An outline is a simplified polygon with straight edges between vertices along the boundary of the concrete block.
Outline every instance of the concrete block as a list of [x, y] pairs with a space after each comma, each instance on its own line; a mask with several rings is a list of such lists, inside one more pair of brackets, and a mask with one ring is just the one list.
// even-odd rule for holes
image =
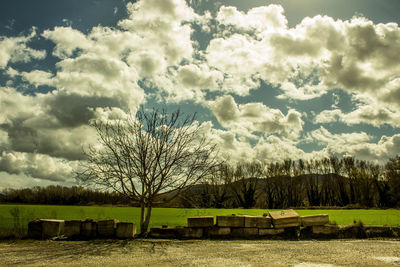
[[212, 238], [226, 238], [230, 237], [231, 232], [231, 228], [227, 227], [220, 227], [217, 226], [207, 229], [207, 237]]
[[391, 228], [392, 227], [386, 226], [373, 226], [369, 225], [369, 226], [364, 225], [363, 227], [366, 234], [367, 238], [380, 237], [395, 237], [394, 233]]
[[97, 235], [97, 224], [95, 221], [91, 220], [86, 220], [81, 222], [81, 237], [85, 238], [86, 239], [95, 238]]
[[324, 225], [329, 223], [329, 216], [326, 214], [320, 214], [322, 215], [317, 215], [301, 216], [301, 225], [304, 227], [311, 226], [315, 226]]
[[42, 237], [42, 221], [38, 219], [33, 221], [32, 221], [28, 223], [28, 236], [31, 238], [37, 239], [41, 239]]
[[279, 235], [284, 233], [284, 229], [278, 229], [264, 228], [260, 228], [259, 231], [259, 236], [262, 237], [266, 237]]
[[252, 216], [246, 215], [245, 218], [245, 225], [246, 229], [248, 227], [253, 228], [251, 227], [262, 228], [270, 228], [272, 227], [271, 222], [271, 217], [259, 216]]
[[324, 226], [318, 225], [314, 225], [316, 226], [312, 226], [312, 234], [317, 235], [326, 235], [330, 236], [334, 235], [338, 235], [339, 231], [339, 227], [336, 225], [322, 225]]
[[188, 217], [187, 219], [188, 227], [212, 227], [214, 224], [214, 217], [212, 216], [202, 216], [198, 217]]
[[176, 227], [152, 227], [154, 228], [150, 228], [150, 230], [148, 236], [152, 238], [172, 239], [177, 239], [178, 237], [178, 231]]
[[41, 219], [42, 225], [42, 238], [44, 239], [51, 238], [59, 236], [63, 233], [64, 229], [64, 220], [57, 220], [45, 219]]
[[300, 217], [294, 210], [290, 209], [291, 210], [273, 211], [269, 213], [269, 214], [272, 219], [272, 222], [274, 226], [274, 228], [281, 228], [296, 227], [300, 226]]
[[232, 237], [243, 238], [253, 238], [258, 237], [259, 231], [259, 229], [257, 228], [232, 228], [231, 231], [231, 235]]
[[79, 220], [69, 220], [64, 222], [64, 228], [63, 235], [68, 238], [79, 237], [81, 232], [81, 221]]
[[111, 220], [102, 220], [97, 222], [97, 232], [99, 237], [108, 238], [114, 237], [115, 235], [116, 226], [118, 221], [113, 219]]
[[230, 215], [226, 216], [217, 216], [216, 219], [216, 223], [218, 227], [245, 227], [245, 217], [243, 216]]
[[182, 239], [199, 239], [204, 237], [204, 228], [196, 227], [186, 227], [182, 228], [177, 228], [178, 237]]
[[133, 238], [136, 233], [136, 224], [131, 222], [118, 222], [116, 226], [116, 234], [115, 234], [117, 238], [124, 239]]

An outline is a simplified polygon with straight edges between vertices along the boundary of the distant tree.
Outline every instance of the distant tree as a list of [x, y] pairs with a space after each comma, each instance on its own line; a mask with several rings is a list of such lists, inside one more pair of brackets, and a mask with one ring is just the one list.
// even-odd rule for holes
[[[195, 121], [195, 116], [183, 116], [179, 110], [169, 114], [164, 110], [160, 112], [154, 109], [150, 112], [146, 112], [143, 107], [138, 110], [136, 116], [131, 115], [125, 118], [109, 121], [95, 121], [91, 124], [97, 132], [99, 145], [90, 147], [84, 150], [87, 158], [81, 165], [82, 170], [76, 175], [80, 180], [105, 187], [114, 190], [138, 203], [141, 209], [140, 220], [140, 234], [146, 234], [149, 224], [153, 205], [157, 201], [168, 201], [179, 194], [183, 188], [192, 185], [210, 173], [212, 169], [217, 163], [215, 156], [216, 148], [201, 132], [201, 128]], [[171, 198], [159, 197], [161, 193], [170, 192]]]

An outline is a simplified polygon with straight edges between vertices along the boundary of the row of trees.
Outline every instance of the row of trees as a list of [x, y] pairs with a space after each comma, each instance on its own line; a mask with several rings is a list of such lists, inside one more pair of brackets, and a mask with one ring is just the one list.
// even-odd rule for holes
[[[333, 156], [328, 158], [313, 160], [302, 160], [294, 161], [289, 159], [284, 161], [265, 165], [258, 163], [245, 163], [234, 166], [224, 164], [216, 168], [213, 173], [204, 180], [202, 185], [187, 190], [179, 199], [179, 204], [183, 206], [225, 208], [237, 207], [250, 208], [254, 207], [267, 208], [279, 208], [309, 206], [327, 206], [378, 207], [400, 207], [400, 156], [391, 159], [383, 166], [350, 157], [339, 159]], [[192, 194], [195, 189], [196, 194]]]
[[5, 189], [0, 194], [0, 202], [7, 203], [43, 204], [62, 205], [71, 205], [112, 204], [128, 204], [130, 200], [118, 193], [109, 191], [105, 191], [93, 190], [89, 188], [85, 188], [80, 186], [67, 187], [58, 185], [51, 185], [46, 187], [38, 187], [19, 189]]

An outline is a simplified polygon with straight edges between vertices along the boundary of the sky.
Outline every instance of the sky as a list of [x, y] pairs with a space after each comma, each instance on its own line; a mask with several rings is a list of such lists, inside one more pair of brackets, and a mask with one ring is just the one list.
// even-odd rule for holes
[[197, 119], [203, 133], [218, 145], [221, 158], [232, 164], [249, 161], [274, 162], [286, 159], [309, 159], [330, 156], [351, 156], [381, 164], [400, 153], [400, 14], [400, 0], [310, 0], [254, 1], [232, 0], [219, 1], [203, 0], [143, 0], [135, 2], [120, 0], [2, 0], [0, 4], [0, 189], [30, 187], [57, 184], [70, 186], [76, 184], [74, 172], [84, 158], [82, 148], [96, 142], [96, 136], [89, 124], [94, 119], [114, 119], [136, 111], [138, 107], [165, 109], [171, 112], [179, 108], [186, 114], [197, 113]]

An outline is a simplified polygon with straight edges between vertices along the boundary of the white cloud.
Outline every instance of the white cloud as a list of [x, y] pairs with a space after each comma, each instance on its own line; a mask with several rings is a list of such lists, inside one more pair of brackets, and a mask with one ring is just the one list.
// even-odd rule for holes
[[381, 163], [385, 163], [390, 158], [394, 157], [400, 153], [400, 134], [397, 134], [391, 137], [384, 136], [376, 143], [371, 142], [373, 137], [364, 132], [358, 133], [351, 133], [333, 134], [323, 127], [310, 133], [311, 137], [325, 147], [323, 150], [326, 154], [342, 156], [352, 156], [358, 159], [378, 162]]
[[233, 97], [229, 95], [217, 98], [215, 102], [211, 103], [211, 109], [223, 127], [227, 128], [233, 131], [248, 131], [249, 133], [260, 132], [265, 134], [278, 133], [291, 138], [296, 138], [300, 135], [304, 123], [301, 117], [301, 114], [295, 110], [291, 109], [288, 112], [286, 116], [278, 109], [272, 109], [261, 103], [250, 103], [237, 105]]
[[11, 174], [24, 174], [36, 178], [53, 181], [74, 181], [74, 168], [76, 168], [77, 162], [67, 162], [50, 157], [42, 154], [28, 153], [23, 153], [13, 152], [11, 153], [3, 152], [0, 158], [0, 171], [4, 171]]
[[9, 62], [22, 62], [26, 63], [31, 61], [33, 59], [44, 59], [46, 56], [46, 50], [36, 50], [28, 47], [27, 45], [36, 35], [36, 29], [33, 28], [31, 34], [28, 36], [12, 37], [8, 37], [0, 36], [0, 69], [5, 69]]

